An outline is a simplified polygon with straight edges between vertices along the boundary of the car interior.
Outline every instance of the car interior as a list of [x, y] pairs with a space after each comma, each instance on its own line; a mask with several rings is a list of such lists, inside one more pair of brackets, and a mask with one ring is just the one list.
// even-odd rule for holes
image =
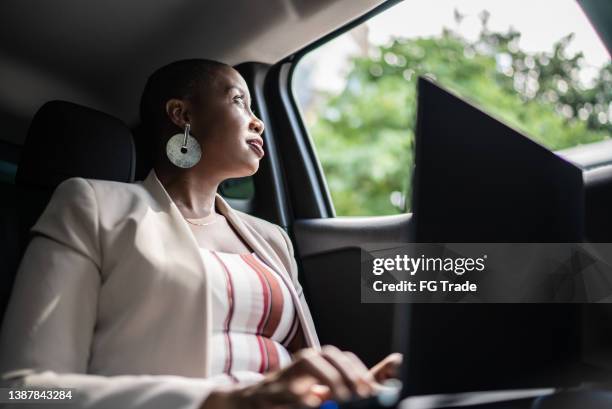
[[[258, 172], [252, 177], [224, 182], [219, 191], [232, 207], [285, 227], [292, 240], [304, 290], [322, 344], [332, 344], [355, 353], [370, 367], [392, 351], [398, 323], [394, 304], [361, 303], [360, 261], [363, 243], [449, 240], [493, 242], [525, 239], [517, 224], [526, 217], [541, 217], [542, 202], [560, 200], [552, 191], [536, 190], [521, 203], [523, 212], [500, 206], [495, 217], [503, 217], [505, 230], [469, 230], [470, 218], [479, 216], [469, 201], [453, 208], [422, 186], [420, 192], [423, 212], [376, 216], [337, 216], [325, 176], [292, 91], [292, 76], [300, 59], [310, 51], [400, 2], [396, 0], [288, 0], [204, 2], [116, 2], [61, 1], [36, 3], [9, 1], [0, 3], [0, 198], [0, 319], [10, 297], [14, 277], [29, 239], [29, 230], [41, 214], [58, 184], [73, 176], [133, 183], [144, 179], [152, 167], [148, 158], [147, 132], [138, 121], [139, 97], [149, 74], [166, 63], [185, 58], [208, 58], [232, 64], [247, 81], [256, 115], [267, 125], [263, 135], [267, 149]], [[498, 347], [510, 348], [507, 357], [533, 362], [556, 358], [554, 354], [543, 357], [527, 347], [536, 337], [538, 346], [559, 342], [557, 352], [563, 357], [581, 346], [567, 331], [566, 323], [601, 322], [596, 342], [608, 345], [608, 369], [612, 371], [612, 332], [606, 322], [612, 315], [607, 306], [554, 306], [472, 305], [466, 308], [449, 305], [419, 305], [412, 313], [449, 318], [450, 313], [469, 315], [474, 337], [488, 337], [503, 329], [499, 324], [511, 322], [515, 332], [507, 334], [509, 342], [494, 341]], [[542, 241], [573, 241], [612, 242], [612, 144], [595, 150], [581, 147], [530, 158], [533, 171], [547, 165], [554, 181], [558, 171], [581, 184], [580, 188], [570, 188], [564, 201], [566, 213], [551, 216], [581, 218], [568, 232], [540, 230]], [[530, 386], [509, 380], [495, 364], [488, 366], [490, 385], [475, 382], [435, 384], [436, 371], [445, 371], [444, 362], [420, 362], [415, 367], [425, 367], [421, 384], [416, 382], [411, 395]], [[610, 53], [612, 46], [612, 3], [596, 0], [578, 0]], [[411, 347], [430, 353], [450, 341], [426, 323], [416, 320], [414, 326], [421, 328], [421, 337], [411, 334]], [[517, 175], [487, 173], [496, 163], [484, 160], [480, 173], [509, 180]], [[452, 146], [439, 155], [450, 166], [461, 166], [461, 161], [454, 161]], [[479, 177], [469, 170], [451, 175], [438, 173], [436, 177]], [[430, 110], [429, 115], [448, 116], [442, 108]], [[481, 351], [483, 357], [497, 349], [491, 344]], [[562, 157], [571, 168], [552, 162]], [[454, 331], [461, 330], [450, 321], [444, 325]], [[435, 2], [423, 2], [423, 7], [435, 7]], [[485, 119], [473, 117], [483, 128]], [[447, 230], [435, 230], [443, 223]]]

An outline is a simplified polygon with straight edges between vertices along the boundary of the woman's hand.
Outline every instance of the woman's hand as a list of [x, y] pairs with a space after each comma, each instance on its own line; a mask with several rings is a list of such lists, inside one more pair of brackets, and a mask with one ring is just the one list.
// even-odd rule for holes
[[385, 380], [398, 377], [399, 368], [401, 364], [404, 356], [400, 353], [392, 353], [385, 358], [369, 370], [376, 382], [381, 383]]
[[347, 400], [353, 396], [366, 397], [372, 394], [376, 385], [374, 374], [386, 373], [384, 368], [389, 368], [388, 357], [376, 366], [383, 364], [380, 369], [372, 373], [355, 354], [328, 345], [323, 347], [320, 352], [313, 349], [303, 349], [295, 354], [292, 363], [280, 370], [268, 374], [262, 381], [244, 388], [227, 391], [214, 391], [202, 405], [201, 409], [214, 409], [218, 408], [237, 409], [252, 409], [299, 406], [316, 407], [326, 400], [331, 399], [342, 401]]

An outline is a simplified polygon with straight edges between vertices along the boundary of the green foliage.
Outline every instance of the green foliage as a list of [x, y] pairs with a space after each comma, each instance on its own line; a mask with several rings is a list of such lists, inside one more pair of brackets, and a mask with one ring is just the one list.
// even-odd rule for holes
[[[416, 107], [416, 78], [425, 74], [551, 149], [556, 150], [609, 138], [611, 127], [610, 121], [601, 121], [601, 112], [606, 113], [612, 97], [612, 64], [605, 65], [592, 87], [586, 89], [580, 82], [578, 76], [583, 55], [568, 57], [566, 49], [572, 37], [568, 36], [556, 43], [552, 53], [528, 54], [518, 49], [519, 32], [493, 33], [486, 28], [487, 15], [483, 15], [483, 28], [479, 40], [471, 43], [450, 30], [445, 30], [440, 37], [411, 39], [396, 38], [387, 46], [375, 47], [373, 57], [353, 57], [346, 85], [339, 95], [324, 95], [315, 113], [316, 121], [309, 128], [325, 173], [338, 215], [374, 215], [399, 213], [410, 208], [408, 201], [413, 164], [412, 155]], [[407, 200], [404, 207], [391, 204], [390, 195], [394, 191], [402, 193]]]

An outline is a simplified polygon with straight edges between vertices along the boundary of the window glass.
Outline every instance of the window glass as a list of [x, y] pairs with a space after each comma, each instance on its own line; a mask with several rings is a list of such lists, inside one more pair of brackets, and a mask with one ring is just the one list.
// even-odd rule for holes
[[254, 195], [254, 184], [252, 179], [252, 175], [247, 177], [227, 179], [221, 183], [219, 187], [219, 191], [221, 195], [227, 198], [234, 199], [251, 199]]
[[325, 174], [337, 215], [380, 215], [410, 211], [412, 159], [416, 106], [416, 78], [425, 74], [551, 149], [558, 150], [609, 139], [612, 129], [612, 66], [608, 53], [575, 0], [542, 0], [530, 2], [528, 10], [511, 2], [438, 0], [435, 7], [412, 1], [402, 2], [307, 54], [299, 61], [292, 79], [293, 93]]

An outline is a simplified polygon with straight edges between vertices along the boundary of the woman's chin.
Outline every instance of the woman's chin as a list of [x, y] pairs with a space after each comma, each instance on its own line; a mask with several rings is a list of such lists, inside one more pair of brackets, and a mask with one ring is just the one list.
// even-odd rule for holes
[[257, 161], [257, 163], [252, 167], [251, 171], [248, 176], [251, 176], [257, 172], [259, 168], [259, 161]]
[[234, 174], [233, 178], [236, 178], [252, 176], [254, 174], [258, 171], [260, 164], [260, 160], [251, 153], [247, 157], [243, 156], [234, 160], [233, 165], [233, 171], [230, 173]]
[[244, 175], [242, 176], [251, 176], [257, 172], [259, 168], [259, 160], [250, 160], [246, 165], [244, 171]]

